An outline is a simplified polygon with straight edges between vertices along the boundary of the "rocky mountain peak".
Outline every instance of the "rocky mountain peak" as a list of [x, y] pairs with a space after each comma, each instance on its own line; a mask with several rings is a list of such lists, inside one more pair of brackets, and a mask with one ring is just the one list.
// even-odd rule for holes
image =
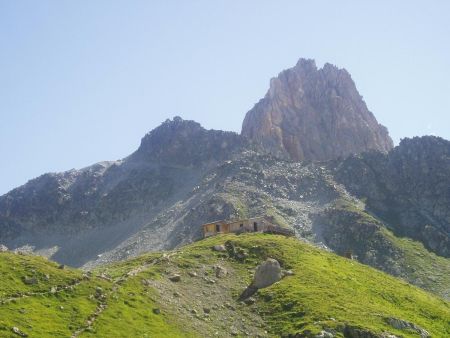
[[308, 59], [300, 59], [295, 66], [282, 72], [270, 81], [270, 87], [265, 97], [256, 104], [247, 114], [243, 122], [242, 135], [262, 145], [273, 154], [282, 157], [288, 157], [294, 160], [327, 160], [371, 150], [386, 152], [393, 148], [393, 144], [386, 128], [378, 123], [373, 115], [368, 109], [357, 89], [349, 73], [345, 70], [328, 63], [323, 68], [318, 69], [314, 60]]
[[144, 136], [141, 141], [140, 147], [131, 157], [135, 159], [139, 159], [150, 160], [167, 164], [186, 166], [192, 166], [203, 165], [209, 161], [222, 160], [226, 158], [234, 151], [242, 146], [242, 138], [237, 133], [214, 130], [207, 130], [198, 123], [191, 120], [185, 120], [176, 115], [172, 120], [168, 119], [159, 126]]
[[147, 141], [155, 137], [159, 137], [165, 135], [173, 134], [178, 133], [188, 133], [192, 134], [200, 132], [203, 128], [199, 123], [191, 120], [185, 120], [179, 116], [176, 116], [172, 119], [167, 119], [159, 126], [146, 134], [141, 141], [141, 146]]

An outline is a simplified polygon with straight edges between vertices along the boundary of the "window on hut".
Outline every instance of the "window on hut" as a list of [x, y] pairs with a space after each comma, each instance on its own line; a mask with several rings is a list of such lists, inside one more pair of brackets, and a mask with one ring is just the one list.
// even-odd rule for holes
[[255, 232], [258, 231], [258, 225], [256, 221], [255, 223], [254, 221], [253, 226]]
[[216, 232], [220, 232], [220, 224], [216, 224]]

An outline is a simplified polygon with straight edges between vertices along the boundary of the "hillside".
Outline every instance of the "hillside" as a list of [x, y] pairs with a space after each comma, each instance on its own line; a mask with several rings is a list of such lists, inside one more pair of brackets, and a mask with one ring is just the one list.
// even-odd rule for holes
[[450, 259], [435, 254], [427, 250], [423, 244], [406, 237], [398, 237], [382, 222], [360, 206], [345, 200], [337, 200], [334, 204], [317, 216], [313, 228], [318, 237], [329, 247], [342, 256], [350, 250], [359, 262], [366, 264], [403, 279], [410, 283], [432, 292], [448, 300], [450, 299]]
[[[12, 248], [22, 248], [22, 250], [32, 250], [62, 263], [74, 266], [81, 266], [107, 251], [115, 249], [123, 242], [150, 225], [156, 219], [182, 201], [186, 200], [193, 189], [199, 185], [204, 175], [219, 163], [231, 157], [234, 153], [246, 148], [244, 143], [238, 134], [205, 129], [195, 122], [176, 117], [165, 122], [143, 137], [139, 149], [123, 160], [103, 162], [78, 170], [73, 169], [62, 173], [49, 173], [36, 178], [0, 197], [0, 243]], [[172, 228], [167, 224], [166, 229], [150, 239], [144, 250], [160, 250], [170, 247]]]
[[0, 197], [0, 243], [13, 250], [37, 253], [57, 262], [86, 270], [138, 256], [144, 253], [173, 249], [197, 240], [201, 237], [199, 225], [218, 219], [232, 220], [266, 215], [273, 216], [278, 225], [290, 227], [298, 238], [341, 255], [351, 251], [359, 261], [400, 278], [446, 299], [450, 299], [450, 194], [450, 142], [441, 138], [428, 136], [405, 139], [393, 149], [387, 130], [377, 122], [360, 95], [349, 73], [329, 64], [318, 70], [314, 61], [301, 59], [296, 66], [283, 72], [271, 82], [270, 92], [247, 114], [241, 134], [203, 128], [199, 123], [177, 117], [167, 120], [144, 136], [137, 150], [122, 160], [101, 162], [85, 168], [58, 173], [48, 173], [36, 178]]
[[[5, 221], [1, 224], [0, 241], [12, 249], [33, 250], [58, 262], [87, 269], [136, 256], [149, 251], [166, 250], [194, 241], [200, 237], [199, 225], [215, 219], [235, 219], [268, 214], [274, 216], [279, 224], [293, 228], [299, 237], [342, 254], [351, 249], [360, 261], [399, 277], [445, 298], [450, 299], [450, 259], [438, 256], [422, 245], [428, 237], [423, 236], [416, 242], [394, 230], [408, 226], [393, 222], [387, 223], [379, 209], [374, 209], [373, 196], [382, 201], [401, 197], [400, 191], [410, 186], [393, 182], [382, 186], [381, 179], [371, 180], [370, 171], [353, 157], [341, 162], [294, 162], [280, 160], [247, 147], [242, 150], [231, 147], [227, 157], [214, 159], [208, 155], [211, 151], [200, 152], [204, 159], [182, 165], [180, 154], [183, 150], [194, 149], [196, 140], [212, 134], [211, 138], [221, 137], [221, 132], [207, 131], [191, 121], [175, 120], [166, 122], [143, 139], [142, 145], [136, 153], [119, 163], [104, 163], [81, 170], [42, 176], [0, 198], [0, 213]], [[420, 204], [424, 207], [442, 204], [440, 215], [444, 215], [449, 206], [441, 203], [448, 199], [445, 189], [435, 189], [433, 194], [429, 194], [428, 183], [417, 185], [415, 196], [420, 196]], [[428, 217], [420, 226], [437, 230], [445, 219]], [[395, 153], [420, 154], [420, 148], [405, 151], [403, 143], [395, 149]], [[206, 149], [222, 149], [221, 141], [203, 145]], [[407, 209], [398, 207], [390, 215], [400, 215]], [[430, 158], [425, 164], [437, 163], [441, 155], [437, 151], [436, 160]], [[418, 201], [409, 205], [411, 210], [422, 211], [417, 207]], [[414, 163], [406, 161], [402, 167], [413, 167]], [[398, 188], [393, 192], [386, 191], [385, 186]], [[382, 161], [371, 161], [383, 169]], [[391, 175], [385, 173], [381, 177], [386, 181]], [[231, 145], [235, 136], [231, 135], [227, 145]], [[426, 142], [427, 138], [420, 138], [417, 143]], [[392, 156], [375, 153], [371, 156]], [[373, 189], [359, 190], [366, 185]], [[439, 171], [445, 176], [445, 167]]]
[[[0, 252], [0, 268], [3, 276], [0, 282], [0, 336], [5, 337], [29, 336], [50, 337], [138, 337], [158, 337], [265, 336], [334, 337], [415, 337], [426, 336], [425, 331], [434, 338], [450, 336], [450, 304], [409, 284], [356, 262], [316, 248], [297, 239], [271, 235], [250, 234], [218, 236], [191, 244], [169, 252], [147, 254], [134, 259], [102, 267], [90, 273], [60, 267], [56, 264], [39, 257]], [[239, 295], [251, 281], [255, 267], [269, 257], [277, 259], [284, 270], [292, 271], [279, 282], [259, 291], [244, 303], [236, 301]], [[236, 250], [244, 254], [244, 259], [238, 259], [230, 253], [212, 250], [212, 246], [225, 243], [230, 240]], [[173, 278], [177, 273], [180, 279]]]

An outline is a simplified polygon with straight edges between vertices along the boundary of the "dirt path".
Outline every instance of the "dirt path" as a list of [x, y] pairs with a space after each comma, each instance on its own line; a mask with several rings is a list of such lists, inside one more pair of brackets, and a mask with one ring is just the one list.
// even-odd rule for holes
[[[107, 300], [111, 293], [116, 292], [120, 284], [129, 279], [127, 278], [133, 277], [144, 271], [164, 258], [168, 258], [170, 255], [164, 255], [159, 258], [156, 258], [150, 262], [136, 268], [130, 271], [124, 276], [120, 277], [113, 281], [112, 291], [108, 293], [104, 294], [100, 292], [96, 293], [95, 297], [100, 301], [94, 313], [91, 314], [84, 325], [72, 333], [71, 338], [76, 338], [80, 336], [84, 332], [89, 329], [91, 329], [93, 325], [98, 318], [108, 307]], [[99, 278], [104, 278], [100, 276]]]
[[78, 285], [84, 280], [82, 279], [75, 279], [72, 284], [66, 285], [60, 286], [62, 285], [52, 286], [49, 291], [32, 292], [28, 292], [22, 293], [17, 296], [13, 296], [1, 299], [0, 300], [0, 304], [6, 304], [10, 302], [33, 296], [42, 296], [52, 294], [60, 293], [60, 292], [75, 288]]
[[71, 338], [75, 338], [87, 330], [91, 328], [94, 323], [104, 310], [106, 310], [108, 306], [106, 302], [107, 301], [103, 302], [100, 302], [96, 309], [94, 313], [89, 316], [85, 324], [74, 332], [71, 336]]

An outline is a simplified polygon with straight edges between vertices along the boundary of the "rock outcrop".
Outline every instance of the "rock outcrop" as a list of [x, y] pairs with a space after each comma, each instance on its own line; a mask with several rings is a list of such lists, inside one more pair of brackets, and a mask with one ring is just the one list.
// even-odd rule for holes
[[365, 200], [367, 209], [378, 216], [392, 228], [397, 235], [406, 236], [423, 242], [428, 249], [442, 256], [450, 257], [450, 142], [441, 138], [432, 136], [426, 136], [409, 139], [403, 139], [397, 147], [387, 155], [375, 152], [350, 157], [337, 165], [335, 177], [352, 193]]
[[362, 263], [372, 266], [396, 276], [403, 276], [402, 257], [402, 252], [387, 237], [383, 231], [383, 224], [373, 217], [358, 209], [353, 206], [337, 203], [326, 210], [316, 218], [316, 225], [320, 225], [315, 231], [329, 248], [340, 255], [345, 256], [348, 251]]
[[198, 123], [190, 120], [184, 120], [180, 117], [176, 116], [171, 120], [169, 119], [143, 137], [139, 149], [130, 157], [134, 159], [142, 159], [146, 161], [152, 161], [170, 165], [199, 167], [204, 166], [212, 162], [225, 160], [235, 151], [241, 149], [244, 143], [240, 135], [236, 133], [217, 130], [207, 130]]
[[267, 287], [282, 279], [282, 273], [280, 265], [278, 261], [269, 257], [267, 260], [257, 267], [252, 284], [255, 287], [259, 289]]
[[340, 69], [328, 63], [321, 69], [317, 69], [315, 62], [311, 60], [300, 59], [294, 67], [282, 72], [270, 81], [270, 88], [265, 97], [258, 102], [247, 114], [242, 127], [242, 135], [261, 145], [271, 153], [280, 157], [290, 158], [296, 161], [301, 160], [328, 160], [363, 152], [371, 149], [386, 152], [393, 148], [393, 143], [386, 128], [378, 123], [374, 116], [369, 110], [358, 92], [350, 75], [345, 69]]
[[243, 300], [247, 299], [251, 296], [256, 293], [258, 289], [266, 288], [282, 279], [283, 275], [279, 262], [276, 259], [268, 258], [262, 263], [258, 266], [255, 272], [252, 283], [246, 288], [240, 296], [238, 300]]
[[389, 317], [391, 318], [386, 318], [386, 321], [392, 326], [397, 329], [402, 330], [409, 330], [417, 332], [420, 336], [421, 338], [425, 338], [430, 337], [430, 334], [426, 330], [415, 324], [407, 321], [395, 318]]

